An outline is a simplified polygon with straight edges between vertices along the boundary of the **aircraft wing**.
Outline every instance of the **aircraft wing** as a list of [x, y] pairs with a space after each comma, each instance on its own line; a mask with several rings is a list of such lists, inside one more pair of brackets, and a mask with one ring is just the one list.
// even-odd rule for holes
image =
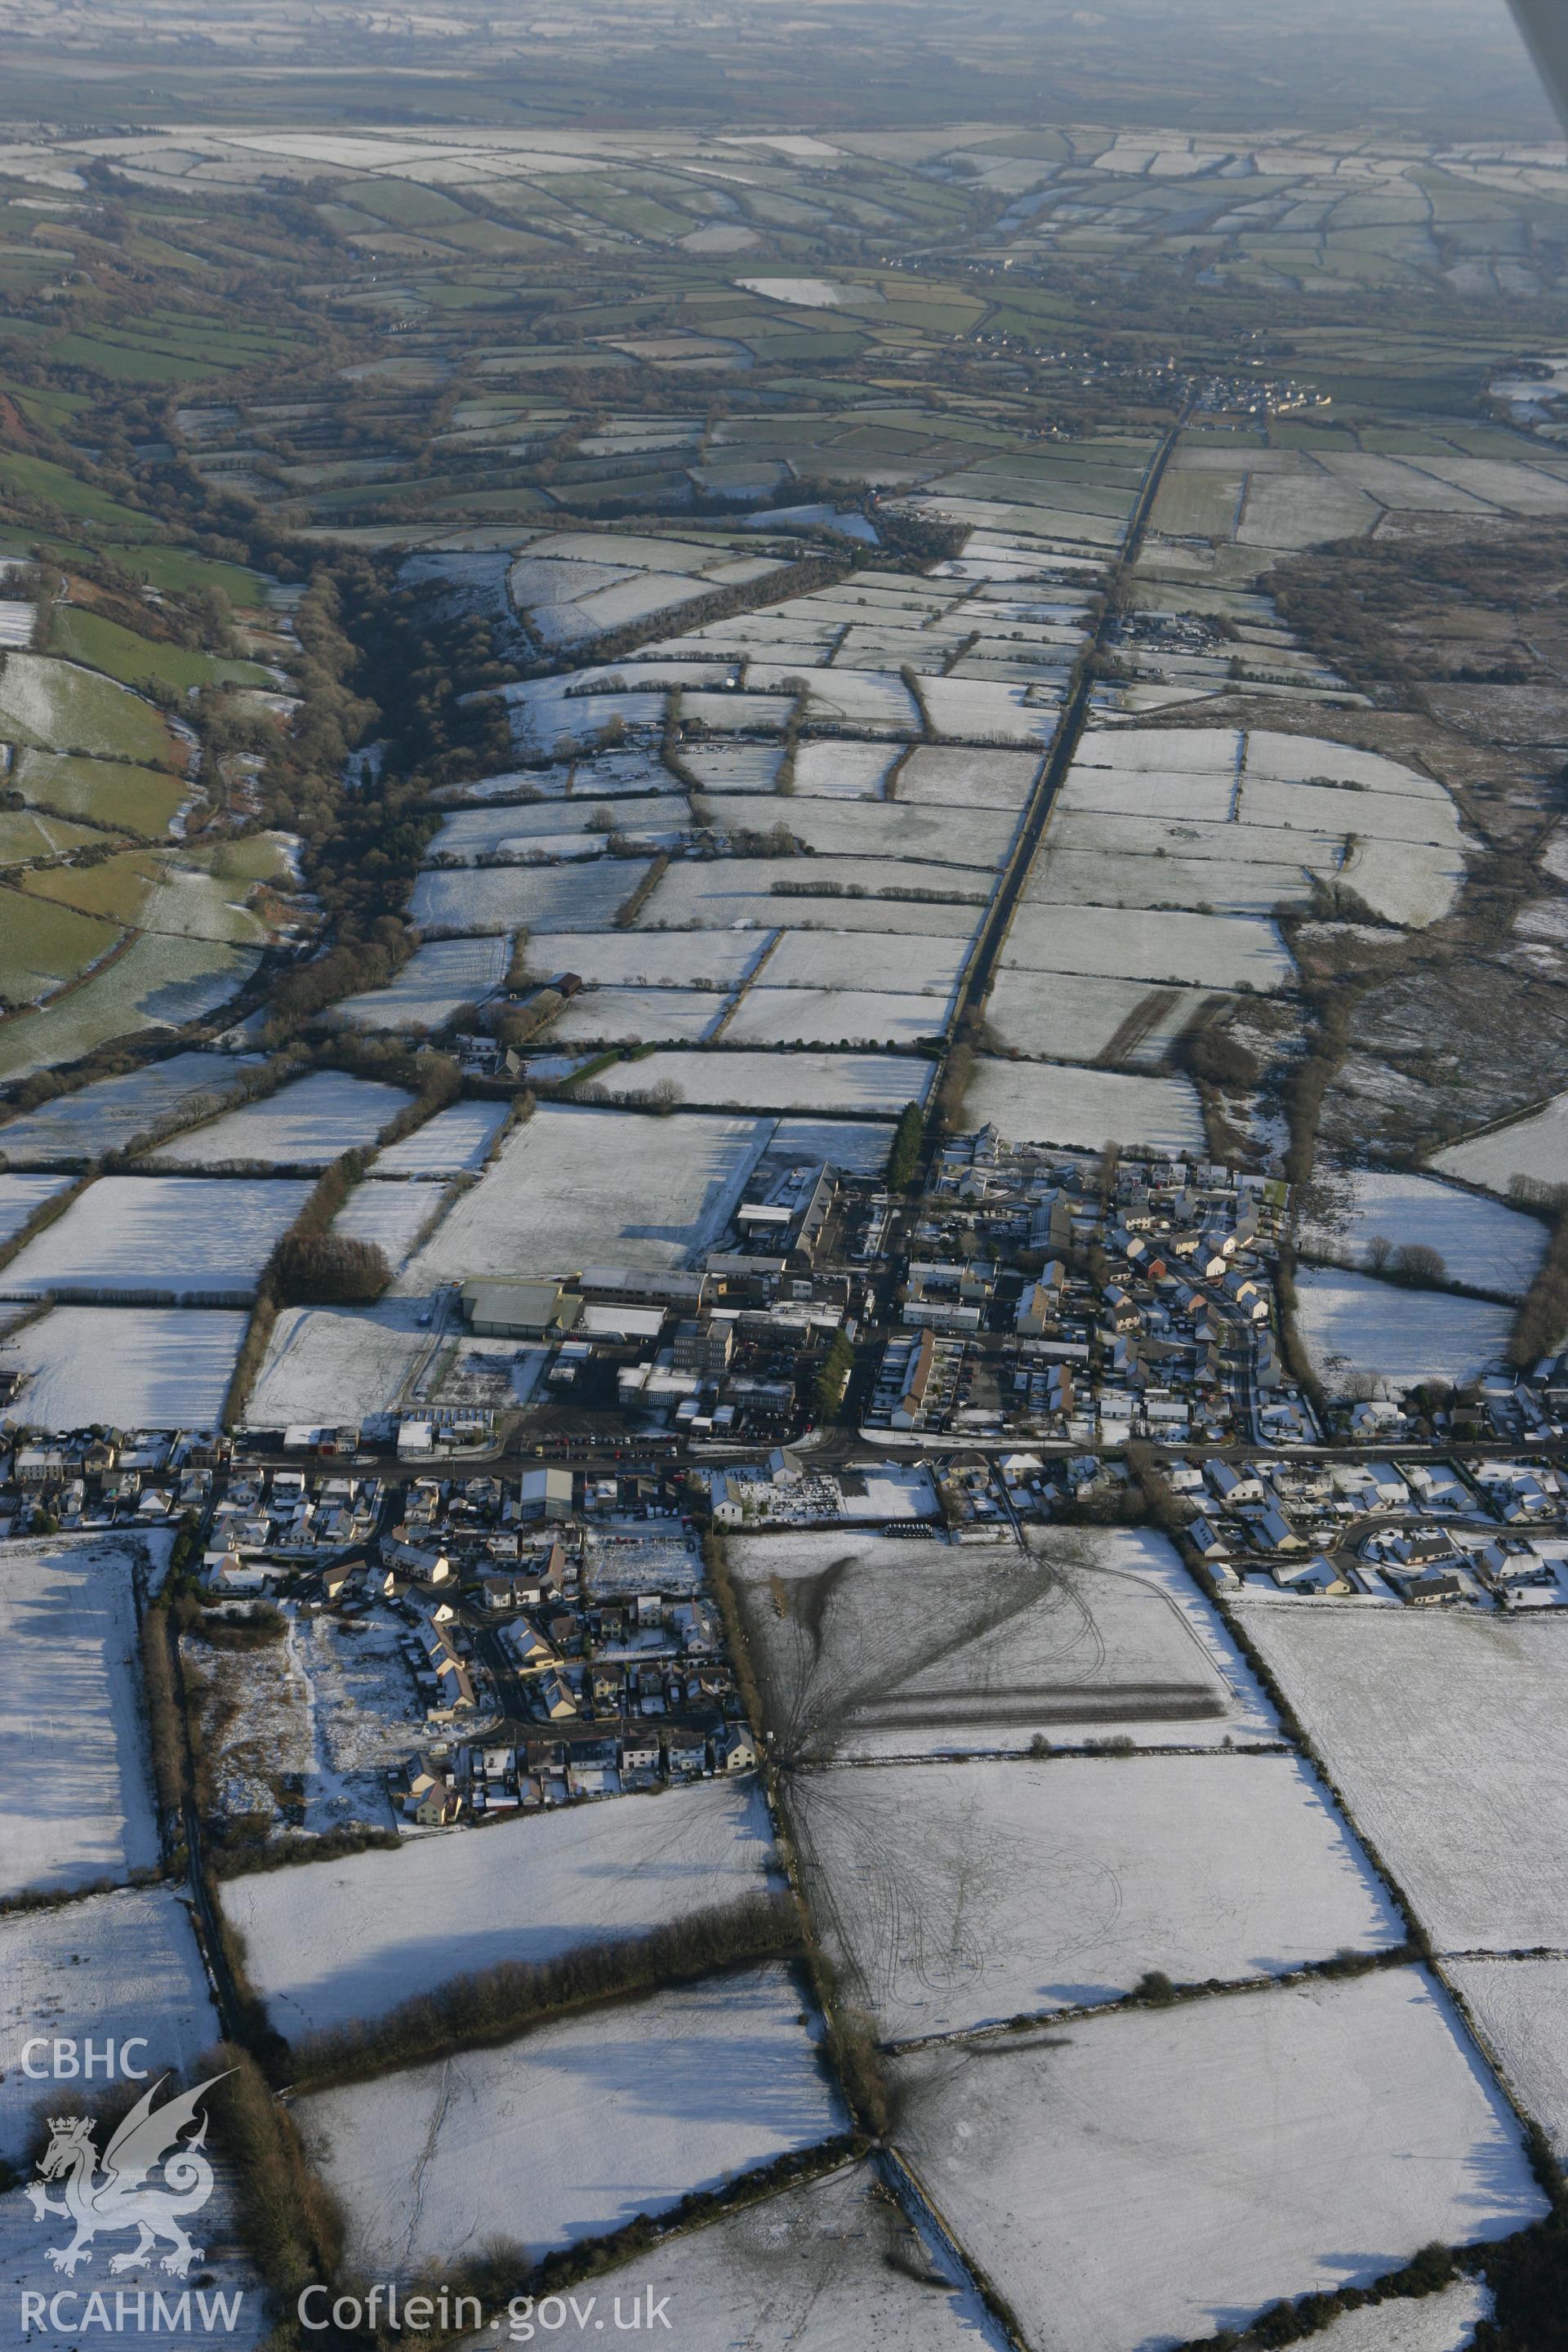
[[1563, 0], [1510, 0], [1510, 9], [1566, 131], [1568, 128], [1568, 8]]

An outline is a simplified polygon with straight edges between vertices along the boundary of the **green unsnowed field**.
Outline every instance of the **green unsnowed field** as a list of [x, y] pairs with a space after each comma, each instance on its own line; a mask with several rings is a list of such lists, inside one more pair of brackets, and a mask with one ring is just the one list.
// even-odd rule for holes
[[139, 540], [157, 530], [152, 519], [121, 504], [89, 481], [80, 479], [62, 466], [25, 453], [7, 451], [0, 455], [0, 496], [14, 496], [28, 503], [51, 507], [71, 520], [100, 525], [123, 540]]
[[100, 614], [68, 605], [55, 609], [50, 643], [55, 653], [84, 664], [134, 689], [161, 687], [179, 692], [224, 683], [269, 687], [275, 681], [262, 666], [240, 660], [218, 659], [199, 651], [144, 638]]
[[120, 928], [112, 921], [6, 887], [0, 889], [0, 997], [11, 1004], [26, 1003], [74, 977], [114, 945]]
[[237, 609], [259, 608], [266, 603], [266, 583], [261, 574], [243, 565], [203, 555], [174, 546], [121, 544], [106, 546], [103, 552], [132, 575], [159, 590], [178, 594], [205, 590], [222, 592]]
[[58, 856], [100, 841], [101, 835], [87, 828], [59, 818], [28, 810], [0, 812], [0, 866], [21, 864], [34, 859]]
[[161, 715], [137, 696], [98, 674], [48, 656], [11, 652], [0, 668], [0, 738], [26, 749], [83, 753], [90, 757], [125, 758], [151, 766], [172, 766], [174, 748], [168, 729]]
[[163, 835], [186, 794], [186, 787], [163, 768], [56, 754], [27, 749], [18, 756], [10, 780], [32, 805], [112, 828], [123, 827], [150, 837]]

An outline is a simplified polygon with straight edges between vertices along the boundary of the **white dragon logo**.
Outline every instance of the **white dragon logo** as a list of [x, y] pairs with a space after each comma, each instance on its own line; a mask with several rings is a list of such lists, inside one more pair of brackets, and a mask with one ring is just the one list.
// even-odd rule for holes
[[[94, 2119], [87, 2116], [50, 2117], [50, 2141], [37, 2168], [38, 2178], [24, 2189], [38, 2221], [54, 2213], [74, 2223], [74, 2235], [68, 2246], [46, 2250], [56, 2270], [73, 2276], [79, 2263], [91, 2262], [90, 2241], [100, 2231], [138, 2231], [136, 2247], [110, 2260], [109, 2270], [120, 2273], [146, 2262], [161, 2241], [171, 2248], [160, 2262], [163, 2271], [183, 2277], [205, 2255], [183, 2227], [183, 2219], [205, 2206], [215, 2186], [212, 2167], [203, 2151], [207, 2121], [199, 2103], [222, 2074], [171, 2099], [154, 2112], [153, 2101], [166, 2076], [151, 2085], [120, 2123], [104, 2152], [100, 2176]], [[44, 2183], [63, 2179], [63, 2198], [51, 2197]], [[199, 2121], [199, 2129], [183, 2144], [178, 2136], [189, 2124]], [[163, 2181], [153, 2185], [147, 2178], [161, 2166]]]

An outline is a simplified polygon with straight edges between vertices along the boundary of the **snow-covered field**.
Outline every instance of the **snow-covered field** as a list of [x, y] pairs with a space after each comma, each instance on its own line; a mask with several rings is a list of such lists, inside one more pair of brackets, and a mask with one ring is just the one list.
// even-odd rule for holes
[[[930, 864], [891, 865], [874, 858], [818, 856], [809, 860], [737, 857], [673, 863], [649, 896], [637, 917], [637, 930], [689, 927], [729, 929], [742, 923], [758, 929], [787, 928], [900, 932], [968, 938], [979, 924], [990, 878]], [[891, 887], [931, 892], [932, 898], [910, 900], [877, 895]], [[773, 891], [775, 881], [791, 884], [789, 891]]]
[[325, 1068], [307, 1075], [272, 1094], [168, 1140], [152, 1156], [154, 1166], [210, 1169], [255, 1164], [279, 1167], [323, 1168], [345, 1151], [371, 1146], [377, 1133], [411, 1103], [414, 1097], [399, 1088]]
[[1273, 1974], [1343, 1949], [1385, 1949], [1402, 1941], [1404, 1928], [1369, 1865], [1305, 1767], [1292, 1757], [1214, 1755], [994, 1761], [827, 1770], [796, 1777], [790, 1801], [810, 1900], [837, 1960], [847, 1965], [883, 2034], [899, 2039], [965, 2028], [1026, 2012], [1114, 2000], [1155, 1968], [1180, 1983]]
[[531, 930], [598, 930], [612, 924], [616, 912], [647, 871], [647, 858], [605, 858], [596, 861], [559, 866], [468, 868], [424, 872], [416, 877], [410, 909], [412, 922], [426, 930], [483, 933], [510, 932], [522, 925]]
[[1435, 1155], [1431, 1164], [1436, 1171], [1505, 1194], [1515, 1174], [1551, 1185], [1563, 1182], [1568, 1164], [1568, 1092], [1563, 1092], [1532, 1116], [1472, 1139], [1456, 1144]]
[[0, 1297], [26, 1297], [54, 1293], [64, 1297], [147, 1294], [241, 1304], [251, 1293], [273, 1244], [296, 1217], [311, 1188], [306, 1181], [168, 1176], [107, 1176], [96, 1181], [0, 1272]]
[[430, 1347], [430, 1332], [419, 1328], [420, 1301], [413, 1297], [393, 1297], [369, 1307], [291, 1307], [279, 1313], [246, 1412], [246, 1424], [256, 1429], [282, 1428], [297, 1422], [326, 1427], [358, 1421], [392, 1409], [406, 1379]]
[[765, 931], [737, 935], [716, 932], [612, 931], [531, 934], [527, 961], [529, 972], [542, 982], [569, 971], [595, 986], [732, 989], [751, 972], [773, 934]]
[[1316, 2336], [1317, 2352], [1465, 2352], [1473, 2344], [1476, 2326], [1491, 2310], [1491, 2298], [1479, 2281], [1462, 2276], [1439, 2294], [1413, 2299], [1390, 2297], [1378, 2304], [1340, 2315]]
[[[736, 284], [748, 291], [795, 308], [837, 308], [849, 289], [832, 280], [816, 277], [765, 276], [736, 278]], [[735, 138], [724, 142], [734, 145], [762, 144], [787, 149], [791, 142]], [[864, 299], [860, 287], [852, 289], [858, 301]], [[822, 149], [823, 157], [830, 151]]]
[[512, 742], [525, 755], [564, 761], [605, 738], [605, 730], [620, 727], [655, 736], [664, 719], [665, 697], [662, 690], [633, 693], [583, 693], [569, 699], [561, 695], [514, 703], [511, 712]]
[[1529, 1288], [1544, 1254], [1549, 1230], [1539, 1219], [1506, 1208], [1432, 1179], [1402, 1171], [1352, 1170], [1334, 1177], [1329, 1213], [1303, 1224], [1300, 1245], [1311, 1253], [1353, 1267], [1363, 1261], [1369, 1245], [1380, 1237], [1395, 1246], [1422, 1244], [1438, 1250], [1450, 1278], [1468, 1286], [1519, 1297]]
[[215, 1428], [218, 1423], [248, 1318], [242, 1313], [211, 1309], [57, 1307], [0, 1348], [0, 1370], [25, 1370], [29, 1378], [5, 1417], [13, 1423], [62, 1433], [99, 1424], [127, 1429]]
[[1246, 2325], [1276, 2298], [1373, 2281], [1434, 2240], [1455, 2244], [1502, 2238], [1543, 2213], [1513, 2116], [1458, 2029], [1445, 1997], [1424, 1972], [1402, 1968], [1363, 1977], [1082, 2020], [1000, 2049], [933, 2048], [896, 2061], [900, 2142], [944, 2219], [1016, 2311], [1048, 2315], [1051, 2352], [1106, 2352], [1109, 2347], [1160, 2347]]
[[447, 816], [426, 852], [426, 863], [436, 866], [450, 859], [468, 864], [490, 860], [521, 863], [540, 853], [553, 859], [600, 856], [609, 834], [619, 830], [641, 846], [673, 846], [691, 823], [687, 797], [669, 792], [614, 800], [604, 804], [605, 822], [590, 792], [569, 802], [549, 799], [532, 804], [473, 806]]
[[0, 1712], [0, 1897], [35, 1887], [64, 1892], [157, 1864], [159, 1849], [142, 1715], [142, 1680], [132, 1569], [139, 1548], [132, 1539], [55, 1538], [7, 1544], [0, 1589], [0, 1639], [8, 1664]]
[[331, 1233], [344, 1239], [370, 1243], [381, 1248], [395, 1272], [401, 1268], [426, 1232], [441, 1215], [448, 1201], [446, 1186], [405, 1181], [371, 1179], [356, 1186], [332, 1222]]
[[1380, 519], [1380, 509], [1372, 499], [1351, 485], [1340, 483], [1326, 476], [1300, 478], [1253, 475], [1249, 477], [1242, 516], [1234, 536], [1238, 546], [1284, 550], [1299, 549], [1371, 532]]
[[1301, 1265], [1297, 1275], [1297, 1324], [1313, 1366], [1329, 1393], [1345, 1395], [1360, 1376], [1369, 1376], [1396, 1394], [1430, 1379], [1463, 1383], [1505, 1352], [1513, 1318], [1510, 1308], [1436, 1292], [1419, 1291], [1348, 1272]]
[[878, 1177], [883, 1172], [894, 1131], [889, 1124], [868, 1121], [841, 1121], [806, 1118], [783, 1118], [777, 1122], [764, 1156], [789, 1164], [830, 1162], [847, 1173]]
[[783, 1754], [915, 1757], [967, 1751], [1016, 1753], [1039, 1734], [1062, 1746], [1123, 1735], [1142, 1746], [1209, 1747], [1279, 1737], [1272, 1711], [1220, 1621], [1163, 1538], [1150, 1533], [1043, 1530], [1028, 1560], [1010, 1548], [985, 1553], [981, 1569], [938, 1538], [894, 1538], [844, 1530], [730, 1538], [729, 1548], [772, 1723]]
[[[847, 724], [870, 735], [890, 735], [900, 738], [918, 738], [921, 731], [920, 713], [903, 679], [882, 670], [835, 667], [829, 670], [815, 668], [801, 671], [807, 687], [805, 715], [807, 723]], [[799, 665], [787, 657], [775, 666], [753, 660], [747, 671], [748, 685], [782, 683]]]
[[[837, 740], [807, 740], [797, 749], [792, 777], [794, 796], [881, 800], [887, 777], [899, 754], [885, 743], [862, 743]], [[752, 790], [770, 790], [772, 778], [750, 786]], [[718, 793], [727, 789], [716, 777], [710, 789]]]
[[406, 1624], [387, 1612], [339, 1619], [326, 1612], [293, 1616], [289, 1651], [308, 1689], [312, 1752], [305, 1795], [307, 1827], [325, 1831], [354, 1820], [390, 1828], [394, 1818], [385, 1773], [405, 1759], [420, 1729], [420, 1704], [401, 1644], [406, 1637]]
[[917, 1045], [945, 1032], [952, 995], [898, 994], [868, 990], [757, 986], [751, 988], [724, 1032], [726, 1045]]
[[799, 797], [762, 806], [753, 796], [715, 796], [709, 801], [715, 824], [727, 831], [763, 829], [780, 822], [816, 856], [931, 861], [942, 866], [991, 873], [1004, 864], [1018, 824], [1014, 813], [965, 809], [933, 803], [862, 801], [852, 798]]
[[1568, 1899], [1568, 1717], [1562, 1698], [1568, 1670], [1568, 1622], [1553, 1612], [1528, 1623], [1421, 1610], [1309, 1610], [1241, 1602], [1248, 1632], [1319, 1750], [1355, 1822], [1374, 1846], [1441, 1951], [1561, 1949]]
[[1305, 906], [1312, 897], [1310, 881], [1301, 863], [1248, 857], [1166, 854], [1129, 856], [1098, 849], [1080, 849], [1048, 840], [1030, 870], [1025, 901], [1031, 906], [1204, 910], [1212, 914], [1265, 917], [1282, 900]]
[[222, 1056], [192, 1051], [95, 1083], [0, 1125], [0, 1160], [12, 1167], [61, 1163], [100, 1157], [128, 1146], [169, 1117], [203, 1118], [219, 1110], [234, 1079], [231, 1066]]
[[[186, 2284], [192, 2293], [186, 2325], [179, 2326], [176, 2339], [184, 2352], [258, 2352], [269, 2335], [268, 2296], [240, 2240], [238, 2200], [232, 2176], [221, 2157], [215, 2165], [215, 2189], [199, 2214], [205, 2260], [185, 2283], [171, 2279], [154, 2248], [143, 2261], [133, 2258], [135, 2241], [99, 2239], [97, 2273], [79, 2273], [74, 2285], [80, 2299], [53, 2305], [54, 2295], [73, 2293], [47, 2257], [68, 2242], [68, 2223], [50, 2215], [47, 2231], [40, 2227], [20, 2191], [0, 2196], [0, 2290], [7, 2293], [11, 2308], [21, 2315], [23, 2293], [37, 2294], [44, 2321], [26, 2325], [27, 2352], [81, 2352], [84, 2315], [95, 2328], [99, 2318], [89, 2300], [96, 2286], [109, 2326], [113, 2328], [117, 2293], [126, 2296], [127, 2334], [133, 2332], [137, 2294], [144, 2294], [145, 2327], [151, 2334], [157, 2307], [152, 2298], [162, 2293], [172, 2329]], [[131, 2267], [110, 2279], [103, 2274], [111, 2245], [132, 2256]], [[78, 2112], [84, 2102], [58, 2095], [50, 2104]], [[56, 2310], [60, 2325], [50, 2324], [49, 2310]]]
[[[1458, 841], [1458, 826], [1453, 804], [1445, 795], [1380, 789], [1363, 782], [1271, 778], [1256, 773], [1249, 743], [1247, 768], [1240, 791], [1239, 824], [1279, 834], [1278, 856], [1287, 856], [1293, 840], [1310, 856], [1313, 836], [1356, 835], [1360, 838], [1414, 845], [1449, 845]], [[1325, 744], [1310, 747], [1327, 756], [1335, 748]]]
[[1234, 767], [1222, 765], [1211, 772], [1184, 768], [1169, 772], [1087, 764], [1087, 749], [1083, 747], [1054, 804], [1051, 827], [1088, 828], [1096, 818], [1102, 824], [1142, 824], [1167, 828], [1180, 824], [1222, 826], [1230, 823], [1237, 787]]
[[[1003, 2340], [974, 2291], [964, 2284], [938, 2242], [928, 2242], [910, 2227], [868, 2165], [847, 2167], [810, 2186], [792, 2189], [645, 2252], [626, 2267], [597, 2273], [593, 2284], [602, 2301], [628, 2312], [636, 2296], [651, 2289], [656, 2305], [665, 2296], [685, 2352], [978, 2352]], [[1436, 2345], [1419, 2352], [1447, 2352]]]
[[68, 1173], [0, 1173], [0, 1245], [12, 1240], [47, 1200], [68, 1188], [73, 1178]]
[[102, 756], [125, 756], [153, 765], [168, 755], [169, 737], [157, 711], [127, 687], [71, 662], [24, 651], [11, 651], [0, 674], [0, 727], [11, 743]]
[[1102, 768], [1116, 773], [1216, 775], [1227, 772], [1236, 776], [1243, 739], [1235, 728], [1182, 728], [1175, 730], [1101, 728], [1089, 730], [1083, 737], [1075, 754], [1074, 773], [1084, 768]]
[[[609, 1096], [646, 1097], [666, 1084], [675, 1087], [677, 1101], [743, 1109], [898, 1113], [910, 1101], [923, 1102], [933, 1076], [934, 1064], [914, 1056], [814, 1051], [778, 1053], [740, 1050], [708, 1053], [661, 1049], [634, 1063], [614, 1066], [591, 1083]], [[941, 1024], [933, 1017], [928, 1027], [933, 1033]]]
[[[172, 1029], [204, 1018], [247, 985], [260, 964], [259, 953], [220, 942], [147, 931], [132, 938], [121, 954], [48, 1007], [42, 1017], [8, 1024], [0, 1033], [0, 1077], [14, 1081], [40, 1068], [62, 1066], [140, 1026]], [[208, 1058], [209, 1087], [222, 1088], [226, 1065], [216, 1055]]]
[[[682, 762], [704, 791], [772, 793], [783, 759], [783, 745], [777, 743], [748, 742], [729, 744], [692, 743], [683, 747]], [[898, 755], [887, 746], [878, 746], [875, 754], [883, 766]]]
[[1058, 800], [1042, 853], [1026, 886], [1028, 901], [1261, 914], [1285, 899], [1305, 900], [1311, 875], [1342, 879], [1384, 920], [1420, 927], [1445, 914], [1464, 877], [1463, 835], [1456, 804], [1430, 778], [1394, 761], [1323, 740], [1258, 731], [1238, 738], [1232, 730], [1128, 730], [1119, 751], [1108, 732], [1086, 737]]
[[1445, 1973], [1473, 2015], [1483, 2039], [1524, 2111], [1541, 2126], [1561, 2163], [1568, 2164], [1568, 1958], [1475, 1959], [1446, 1963]]
[[1452, 804], [1443, 785], [1405, 763], [1381, 754], [1322, 739], [1267, 730], [1253, 730], [1245, 738], [1245, 765], [1248, 780], [1271, 779], [1300, 784], [1320, 784], [1326, 781], [1369, 793], [1388, 794], [1427, 801], [1442, 808]]
[[1215, 1001], [1206, 991], [1180, 988], [1152, 988], [1147, 982], [1100, 976], [1004, 969], [998, 972], [985, 1008], [989, 1026], [999, 1044], [1027, 1055], [1056, 1061], [1091, 1062], [1107, 1051], [1121, 1032], [1125, 1034], [1116, 1060], [1157, 1063], [1184, 1027], [1205, 1003]]
[[[7, 2057], [0, 2085], [0, 2156], [14, 2163], [25, 2159], [37, 2116], [43, 2107], [58, 2105], [60, 2085], [30, 2078], [22, 2072], [22, 2046], [32, 2037], [90, 2038], [95, 2045], [144, 2036], [147, 2047], [132, 2058], [156, 2076], [170, 2068], [188, 2068], [218, 2040], [220, 2032], [184, 1899], [166, 1886], [118, 1890], [68, 1906], [14, 1914], [0, 1919], [0, 2034]], [[34, 2053], [32, 2063], [48, 2069], [49, 2053]]]
[[1037, 971], [1065, 971], [1203, 987], [1242, 989], [1266, 992], [1289, 983], [1295, 969], [1274, 924], [1261, 918], [1157, 909], [1024, 905], [1018, 908], [1003, 950], [1003, 965]]
[[918, 746], [910, 753], [899, 772], [896, 792], [898, 801], [912, 804], [934, 803], [966, 808], [988, 808], [1022, 812], [1040, 770], [1038, 754], [1021, 751]]
[[226, 1915], [244, 1938], [249, 1974], [279, 2031], [291, 2037], [383, 2013], [413, 1995], [505, 1961], [541, 1960], [606, 1937], [632, 1935], [761, 1888], [772, 1866], [772, 1834], [759, 1789], [749, 1780], [740, 1783], [713, 1781], [416, 1840], [398, 1852], [370, 1850], [344, 1858], [226, 1881], [220, 1896]]
[[973, 1129], [990, 1123], [1010, 1139], [1095, 1150], [1108, 1140], [1176, 1152], [1204, 1149], [1204, 1124], [1195, 1090], [1187, 1079], [1149, 1076], [1035, 1061], [1014, 1061], [977, 1056], [965, 1096], [965, 1122]]
[[550, 1026], [547, 1039], [552, 1047], [584, 1044], [593, 1045], [658, 1042], [701, 1042], [719, 1027], [732, 1001], [727, 994], [712, 990], [673, 988], [587, 988], [572, 999]]
[[521, 2225], [534, 2255], [614, 2230], [639, 2214], [664, 2210], [686, 2194], [829, 2137], [842, 2119], [802, 2014], [800, 1990], [790, 1969], [776, 1965], [553, 2021], [515, 2042], [304, 2098], [293, 2109], [308, 2148], [347, 2211], [352, 2258], [374, 2276], [407, 2275], [426, 2262], [447, 2265]]
[[785, 930], [755, 977], [758, 986], [858, 990], [906, 994], [933, 994], [945, 1003], [956, 986], [968, 956], [968, 941], [946, 936], [812, 930]]
[[1349, 888], [1364, 905], [1388, 923], [1422, 929], [1441, 919], [1450, 909], [1464, 881], [1468, 866], [1457, 842], [1440, 845], [1390, 837], [1360, 839], [1347, 857], [1342, 871]]
[[[561, 1275], [595, 1264], [627, 1264], [644, 1267], [678, 1267], [723, 1232], [746, 1178], [770, 1139], [768, 1121], [700, 1113], [655, 1118], [638, 1113], [543, 1103], [507, 1139], [497, 1161], [458, 1202], [400, 1281], [405, 1294], [426, 1293], [438, 1284], [486, 1274]], [[626, 1067], [648, 1086], [657, 1056]]]
[[1055, 732], [1058, 713], [1054, 706], [1030, 703], [1028, 686], [965, 677], [926, 675], [920, 679], [921, 698], [935, 734], [953, 743], [1032, 745], [1047, 746]]
[[516, 608], [528, 614], [534, 629], [550, 647], [581, 644], [627, 621], [674, 609], [721, 586], [762, 578], [782, 568], [776, 558], [737, 558], [721, 543], [620, 533], [544, 532], [526, 541], [508, 573], [509, 593]]
[[[684, 692], [683, 713], [686, 719], [720, 733], [765, 731], [782, 732], [795, 708], [795, 692], [748, 691], [744, 693], [694, 691], [689, 686]], [[805, 676], [808, 666], [791, 649], [792, 657], [774, 666], [773, 681], [782, 685], [784, 677]], [[760, 666], [750, 673], [753, 681], [766, 683], [766, 677], [759, 677]]]
[[510, 958], [510, 941], [503, 936], [434, 940], [420, 946], [386, 987], [342, 999], [333, 1009], [335, 1017], [360, 1028], [388, 1029], [442, 1026], [462, 1004], [482, 1002], [505, 980]]
[[505, 1101], [468, 1100], [457, 1102], [379, 1154], [374, 1165], [376, 1177], [437, 1178], [479, 1171], [483, 1167], [495, 1135], [505, 1121], [511, 1107]]

